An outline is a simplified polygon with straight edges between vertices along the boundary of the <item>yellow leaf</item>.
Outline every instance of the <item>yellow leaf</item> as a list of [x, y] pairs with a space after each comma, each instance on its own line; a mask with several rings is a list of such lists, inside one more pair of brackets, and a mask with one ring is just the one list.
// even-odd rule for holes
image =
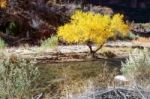
[[116, 37], [118, 35], [125, 35], [127, 34], [129, 30], [129, 26], [124, 22], [123, 18], [124, 16], [120, 14], [116, 14], [113, 16], [97, 14], [92, 12], [88, 12], [76, 11], [71, 17], [71, 21], [63, 26], [59, 27], [57, 32], [58, 36], [69, 43], [85, 43], [89, 41], [99, 45], [102, 44], [104, 44], [109, 38]]
[[7, 4], [7, 1], [5, 0], [0, 0], [0, 8], [6, 8]]

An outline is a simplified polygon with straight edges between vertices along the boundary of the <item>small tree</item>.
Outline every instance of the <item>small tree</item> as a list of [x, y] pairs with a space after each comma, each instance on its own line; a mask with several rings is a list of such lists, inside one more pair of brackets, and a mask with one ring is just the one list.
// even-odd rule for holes
[[[92, 12], [88, 12], [76, 11], [71, 17], [71, 21], [63, 26], [59, 27], [57, 32], [58, 36], [59, 37], [64, 40], [68, 42], [69, 43], [83, 43], [87, 44], [87, 45], [90, 49], [90, 51], [93, 57], [95, 57], [95, 53], [102, 48], [103, 45], [107, 42], [109, 38], [116, 37], [117, 35], [124, 36], [126, 35], [129, 30], [129, 28], [127, 24], [123, 21], [123, 18], [124, 16], [120, 14], [116, 14], [113, 16], [97, 14]], [[97, 45], [97, 49], [95, 50], [92, 49], [92, 44], [96, 44]]]
[[0, 0], [0, 8], [6, 8], [7, 4], [7, 0]]

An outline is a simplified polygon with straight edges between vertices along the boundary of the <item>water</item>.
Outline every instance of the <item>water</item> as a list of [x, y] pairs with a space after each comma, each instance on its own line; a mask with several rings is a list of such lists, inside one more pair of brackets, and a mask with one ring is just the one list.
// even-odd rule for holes
[[64, 97], [68, 96], [82, 93], [82, 92], [86, 94], [99, 87], [100, 88], [104, 88], [112, 85], [114, 76], [118, 74], [119, 72], [120, 65], [120, 61], [108, 60], [99, 60], [97, 61], [78, 62], [54, 63], [40, 64], [38, 64], [40, 72], [41, 72], [37, 86], [38, 86], [38, 91], [37, 93], [41, 92], [45, 93], [49, 95], [49, 97], [56, 96], [54, 99], [60, 97], [64, 96]]

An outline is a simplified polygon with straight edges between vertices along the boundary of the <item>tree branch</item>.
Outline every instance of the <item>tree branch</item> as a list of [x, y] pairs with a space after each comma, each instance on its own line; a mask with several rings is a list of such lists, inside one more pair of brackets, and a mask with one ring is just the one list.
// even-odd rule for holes
[[88, 48], [89, 46], [90, 52], [93, 58], [94, 57], [95, 59], [95, 56], [96, 58], [95, 53], [101, 49], [103, 47], [104, 43], [102, 44], [98, 47], [96, 48], [98, 49], [94, 50], [92, 48], [92, 42], [88, 41], [87, 44]]
[[95, 53], [100, 50], [103, 46], [105, 44], [100, 45], [94, 52], [95, 52]]

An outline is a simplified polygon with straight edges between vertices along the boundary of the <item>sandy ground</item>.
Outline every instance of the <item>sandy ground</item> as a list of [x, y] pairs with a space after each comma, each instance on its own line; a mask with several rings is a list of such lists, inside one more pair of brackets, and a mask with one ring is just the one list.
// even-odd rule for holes
[[[32, 58], [48, 60], [68, 60], [68, 61], [75, 60], [79, 60], [84, 59], [87, 55], [89, 51], [89, 48], [85, 45], [69, 45], [67, 46], [58, 46], [51, 48], [32, 47], [21, 47], [17, 48], [15, 47], [3, 49], [4, 52], [10, 54], [14, 54], [28, 58]], [[104, 53], [102, 52], [110, 51], [116, 55], [117, 57], [121, 57], [128, 56], [129, 53], [135, 48], [142, 48], [147, 47], [145, 48], [150, 48], [150, 44], [148, 43], [143, 44], [138, 42], [124, 41], [112, 41], [114, 42], [109, 42], [105, 44], [103, 48], [98, 52], [100, 53]], [[96, 48], [96, 46], [93, 46], [93, 48]], [[70, 58], [72, 60], [69, 60]]]

